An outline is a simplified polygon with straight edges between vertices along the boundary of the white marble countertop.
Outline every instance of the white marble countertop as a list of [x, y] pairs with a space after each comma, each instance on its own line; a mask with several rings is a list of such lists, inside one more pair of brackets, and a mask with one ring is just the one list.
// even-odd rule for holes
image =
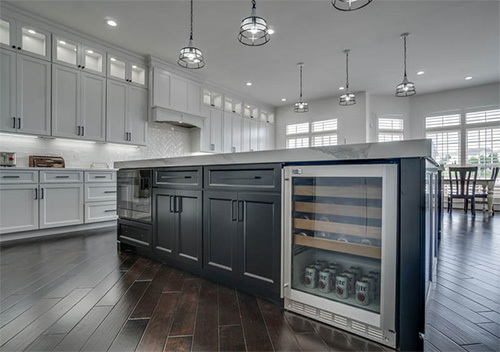
[[23, 171], [27, 170], [34, 171], [99, 171], [97, 172], [104, 171], [112, 171], [116, 173], [117, 169], [105, 168], [58, 168], [36, 167], [12, 167], [0, 166], [0, 170], [3, 171], [11, 171], [9, 170], [16, 171]]
[[296, 163], [322, 161], [363, 160], [422, 157], [432, 160], [436, 157], [431, 139], [412, 140], [393, 142], [356, 144], [335, 146], [294, 149], [283, 149], [255, 152], [197, 155], [181, 157], [138, 160], [115, 162], [114, 168], [137, 168], [185, 166], [222, 165], [264, 163]]

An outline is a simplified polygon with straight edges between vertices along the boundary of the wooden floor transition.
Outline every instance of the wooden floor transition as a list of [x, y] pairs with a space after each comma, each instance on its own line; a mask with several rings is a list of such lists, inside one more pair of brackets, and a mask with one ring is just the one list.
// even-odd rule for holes
[[[382, 346], [344, 332], [281, 310], [278, 306], [248, 294], [225, 287], [149, 260], [126, 253], [116, 253], [115, 231], [94, 231], [90, 234], [1, 247], [0, 253], [0, 349], [4, 351], [108, 351], [273, 351], [378, 351], [389, 350]], [[452, 216], [446, 215], [438, 271], [438, 282], [433, 292], [427, 314], [426, 349], [430, 351], [498, 351], [500, 347], [499, 331], [500, 309], [500, 216], [489, 218], [481, 213], [474, 218], [455, 211]]]

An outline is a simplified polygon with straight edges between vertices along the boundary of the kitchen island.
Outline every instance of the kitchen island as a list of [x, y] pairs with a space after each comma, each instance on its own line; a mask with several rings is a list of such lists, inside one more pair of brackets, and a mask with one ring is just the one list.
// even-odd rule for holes
[[[425, 306], [426, 294], [432, 281], [436, 252], [437, 218], [437, 166], [433, 160], [433, 148], [430, 140], [412, 140], [401, 142], [377, 143], [246, 153], [223, 154], [118, 162], [118, 206], [119, 222], [118, 239], [120, 246], [216, 281], [284, 303], [285, 308], [395, 348], [410, 350], [422, 349], [419, 333], [424, 333]], [[149, 217], [133, 217], [133, 210], [150, 205]], [[346, 288], [347, 292], [339, 295], [343, 277], [349, 277], [350, 271], [354, 276]], [[370, 290], [366, 300], [359, 295], [363, 288]], [[139, 172], [138, 180], [131, 181], [131, 177]]]

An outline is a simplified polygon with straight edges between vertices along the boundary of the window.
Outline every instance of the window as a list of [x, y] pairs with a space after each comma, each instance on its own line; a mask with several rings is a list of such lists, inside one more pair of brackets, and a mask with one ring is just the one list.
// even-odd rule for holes
[[443, 127], [458, 126], [460, 125], [460, 121], [461, 119], [460, 114], [454, 114], [450, 115], [426, 117], [425, 121], [426, 129]]
[[403, 140], [404, 121], [403, 116], [399, 115], [393, 117], [378, 117], [378, 141], [381, 142], [398, 141]]
[[494, 109], [496, 110], [480, 111], [474, 112], [470, 112], [466, 114], [466, 123], [468, 124], [487, 123], [492, 122], [496, 122], [500, 121], [500, 109]]
[[426, 137], [432, 139], [435, 147], [439, 156], [438, 163], [443, 165], [452, 164], [459, 165], [461, 164], [460, 151], [460, 131], [454, 130], [456, 131], [431, 132], [427, 132]]
[[286, 128], [286, 135], [292, 137], [287, 137], [286, 144], [286, 148], [302, 148], [311, 146], [315, 147], [337, 145], [337, 119], [326, 120], [287, 125]]
[[499, 156], [500, 154], [500, 127], [491, 128], [468, 129], [466, 139], [466, 165], [478, 166], [478, 178], [488, 178], [491, 176], [492, 168], [496, 166], [500, 166]]

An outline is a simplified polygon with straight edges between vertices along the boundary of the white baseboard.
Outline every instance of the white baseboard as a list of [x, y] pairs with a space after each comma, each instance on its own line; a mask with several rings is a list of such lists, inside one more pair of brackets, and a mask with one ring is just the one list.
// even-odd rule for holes
[[52, 237], [58, 235], [71, 235], [83, 231], [117, 226], [117, 220], [110, 220], [112, 221], [101, 222], [70, 226], [60, 227], [48, 229], [44, 229], [14, 233], [4, 234], [0, 234], [0, 243], [3, 244], [14, 242], [22, 241], [31, 239], [38, 238]]

